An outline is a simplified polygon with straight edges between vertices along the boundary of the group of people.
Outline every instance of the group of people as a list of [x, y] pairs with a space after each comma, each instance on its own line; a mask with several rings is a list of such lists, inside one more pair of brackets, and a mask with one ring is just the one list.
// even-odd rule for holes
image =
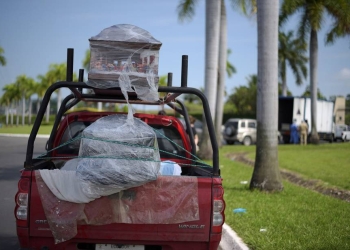
[[290, 128], [290, 143], [297, 144], [300, 142], [301, 145], [305, 145], [307, 144], [308, 126], [307, 120], [302, 120], [301, 124], [298, 126], [296, 122], [296, 119], [294, 119], [292, 124]]

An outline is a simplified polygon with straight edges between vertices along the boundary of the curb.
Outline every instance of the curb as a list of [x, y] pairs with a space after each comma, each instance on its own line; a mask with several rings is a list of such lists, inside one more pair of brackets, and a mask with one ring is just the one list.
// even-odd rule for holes
[[[29, 138], [30, 135], [28, 134], [10, 134], [0, 133], [0, 136], [9, 137], [14, 137], [25, 138]], [[36, 138], [49, 138], [49, 135], [37, 135]]]
[[234, 231], [225, 223], [223, 226], [222, 237], [219, 246], [218, 250], [249, 250], [249, 248], [245, 244], [242, 239], [238, 236], [236, 232]]

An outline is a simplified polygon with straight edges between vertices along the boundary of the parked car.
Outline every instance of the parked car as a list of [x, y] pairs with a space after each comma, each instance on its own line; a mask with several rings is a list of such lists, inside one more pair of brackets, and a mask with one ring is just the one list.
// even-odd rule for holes
[[350, 140], [350, 130], [349, 126], [341, 124], [336, 124], [335, 127], [334, 137], [334, 141], [341, 140], [343, 141]]
[[247, 146], [256, 143], [256, 135], [257, 121], [254, 119], [247, 119], [231, 118], [224, 124], [225, 128], [223, 132], [223, 136], [226, 141], [227, 144], [234, 144], [235, 142], [239, 142]]
[[[226, 142], [226, 143], [230, 145], [235, 143], [236, 142], [242, 143], [244, 145], [248, 146], [256, 143], [257, 133], [257, 121], [254, 119], [247, 119], [231, 118], [225, 123], [223, 131], [222, 130], [223, 137]], [[277, 135], [278, 143], [283, 143], [283, 139], [281, 134], [278, 130]]]
[[343, 142], [350, 141], [350, 126], [346, 126], [346, 129], [342, 131], [341, 138]]

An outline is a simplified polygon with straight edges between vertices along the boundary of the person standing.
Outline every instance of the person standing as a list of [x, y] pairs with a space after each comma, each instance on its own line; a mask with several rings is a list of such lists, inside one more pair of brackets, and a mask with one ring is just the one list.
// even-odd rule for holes
[[306, 122], [304, 121], [303, 120], [299, 127], [300, 137], [300, 144], [302, 145], [306, 145], [307, 143], [308, 126]]
[[290, 127], [290, 143], [296, 144], [300, 143], [299, 142], [298, 127], [296, 123], [296, 119], [294, 119], [293, 122]]

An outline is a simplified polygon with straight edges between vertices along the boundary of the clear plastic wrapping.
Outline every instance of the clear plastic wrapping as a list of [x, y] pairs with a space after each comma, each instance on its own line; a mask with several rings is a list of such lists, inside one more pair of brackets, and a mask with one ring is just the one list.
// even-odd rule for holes
[[116, 194], [102, 197], [86, 204], [73, 203], [60, 200], [52, 193], [43, 180], [39, 171], [35, 171], [37, 186], [47, 220], [56, 242], [59, 243], [71, 239], [77, 234], [77, 226], [86, 224], [91, 225], [104, 225], [113, 223], [146, 224], [174, 224], [199, 220], [198, 187], [197, 177], [159, 176], [156, 181], [149, 182], [141, 186], [122, 191]]
[[102, 196], [110, 195], [132, 187], [144, 185], [143, 184], [157, 179], [161, 165], [159, 151], [155, 132], [151, 127], [139, 119], [119, 114], [102, 117], [83, 130], [79, 152], [79, 158], [70, 160], [63, 166], [61, 170], [40, 170], [42, 177], [49, 188], [59, 199], [72, 202], [81, 203], [87, 203]]
[[104, 89], [108, 88], [119, 87], [122, 81], [129, 82], [140, 99], [150, 101], [154, 101], [158, 100], [158, 91], [157, 93], [158, 84], [159, 50], [162, 44], [157, 40], [147, 31], [133, 25], [127, 24], [118, 24], [105, 29], [96, 36], [89, 39], [90, 43], [91, 56], [90, 61], [90, 70], [88, 76], [88, 80], [87, 84], [96, 88], [100, 88]]

